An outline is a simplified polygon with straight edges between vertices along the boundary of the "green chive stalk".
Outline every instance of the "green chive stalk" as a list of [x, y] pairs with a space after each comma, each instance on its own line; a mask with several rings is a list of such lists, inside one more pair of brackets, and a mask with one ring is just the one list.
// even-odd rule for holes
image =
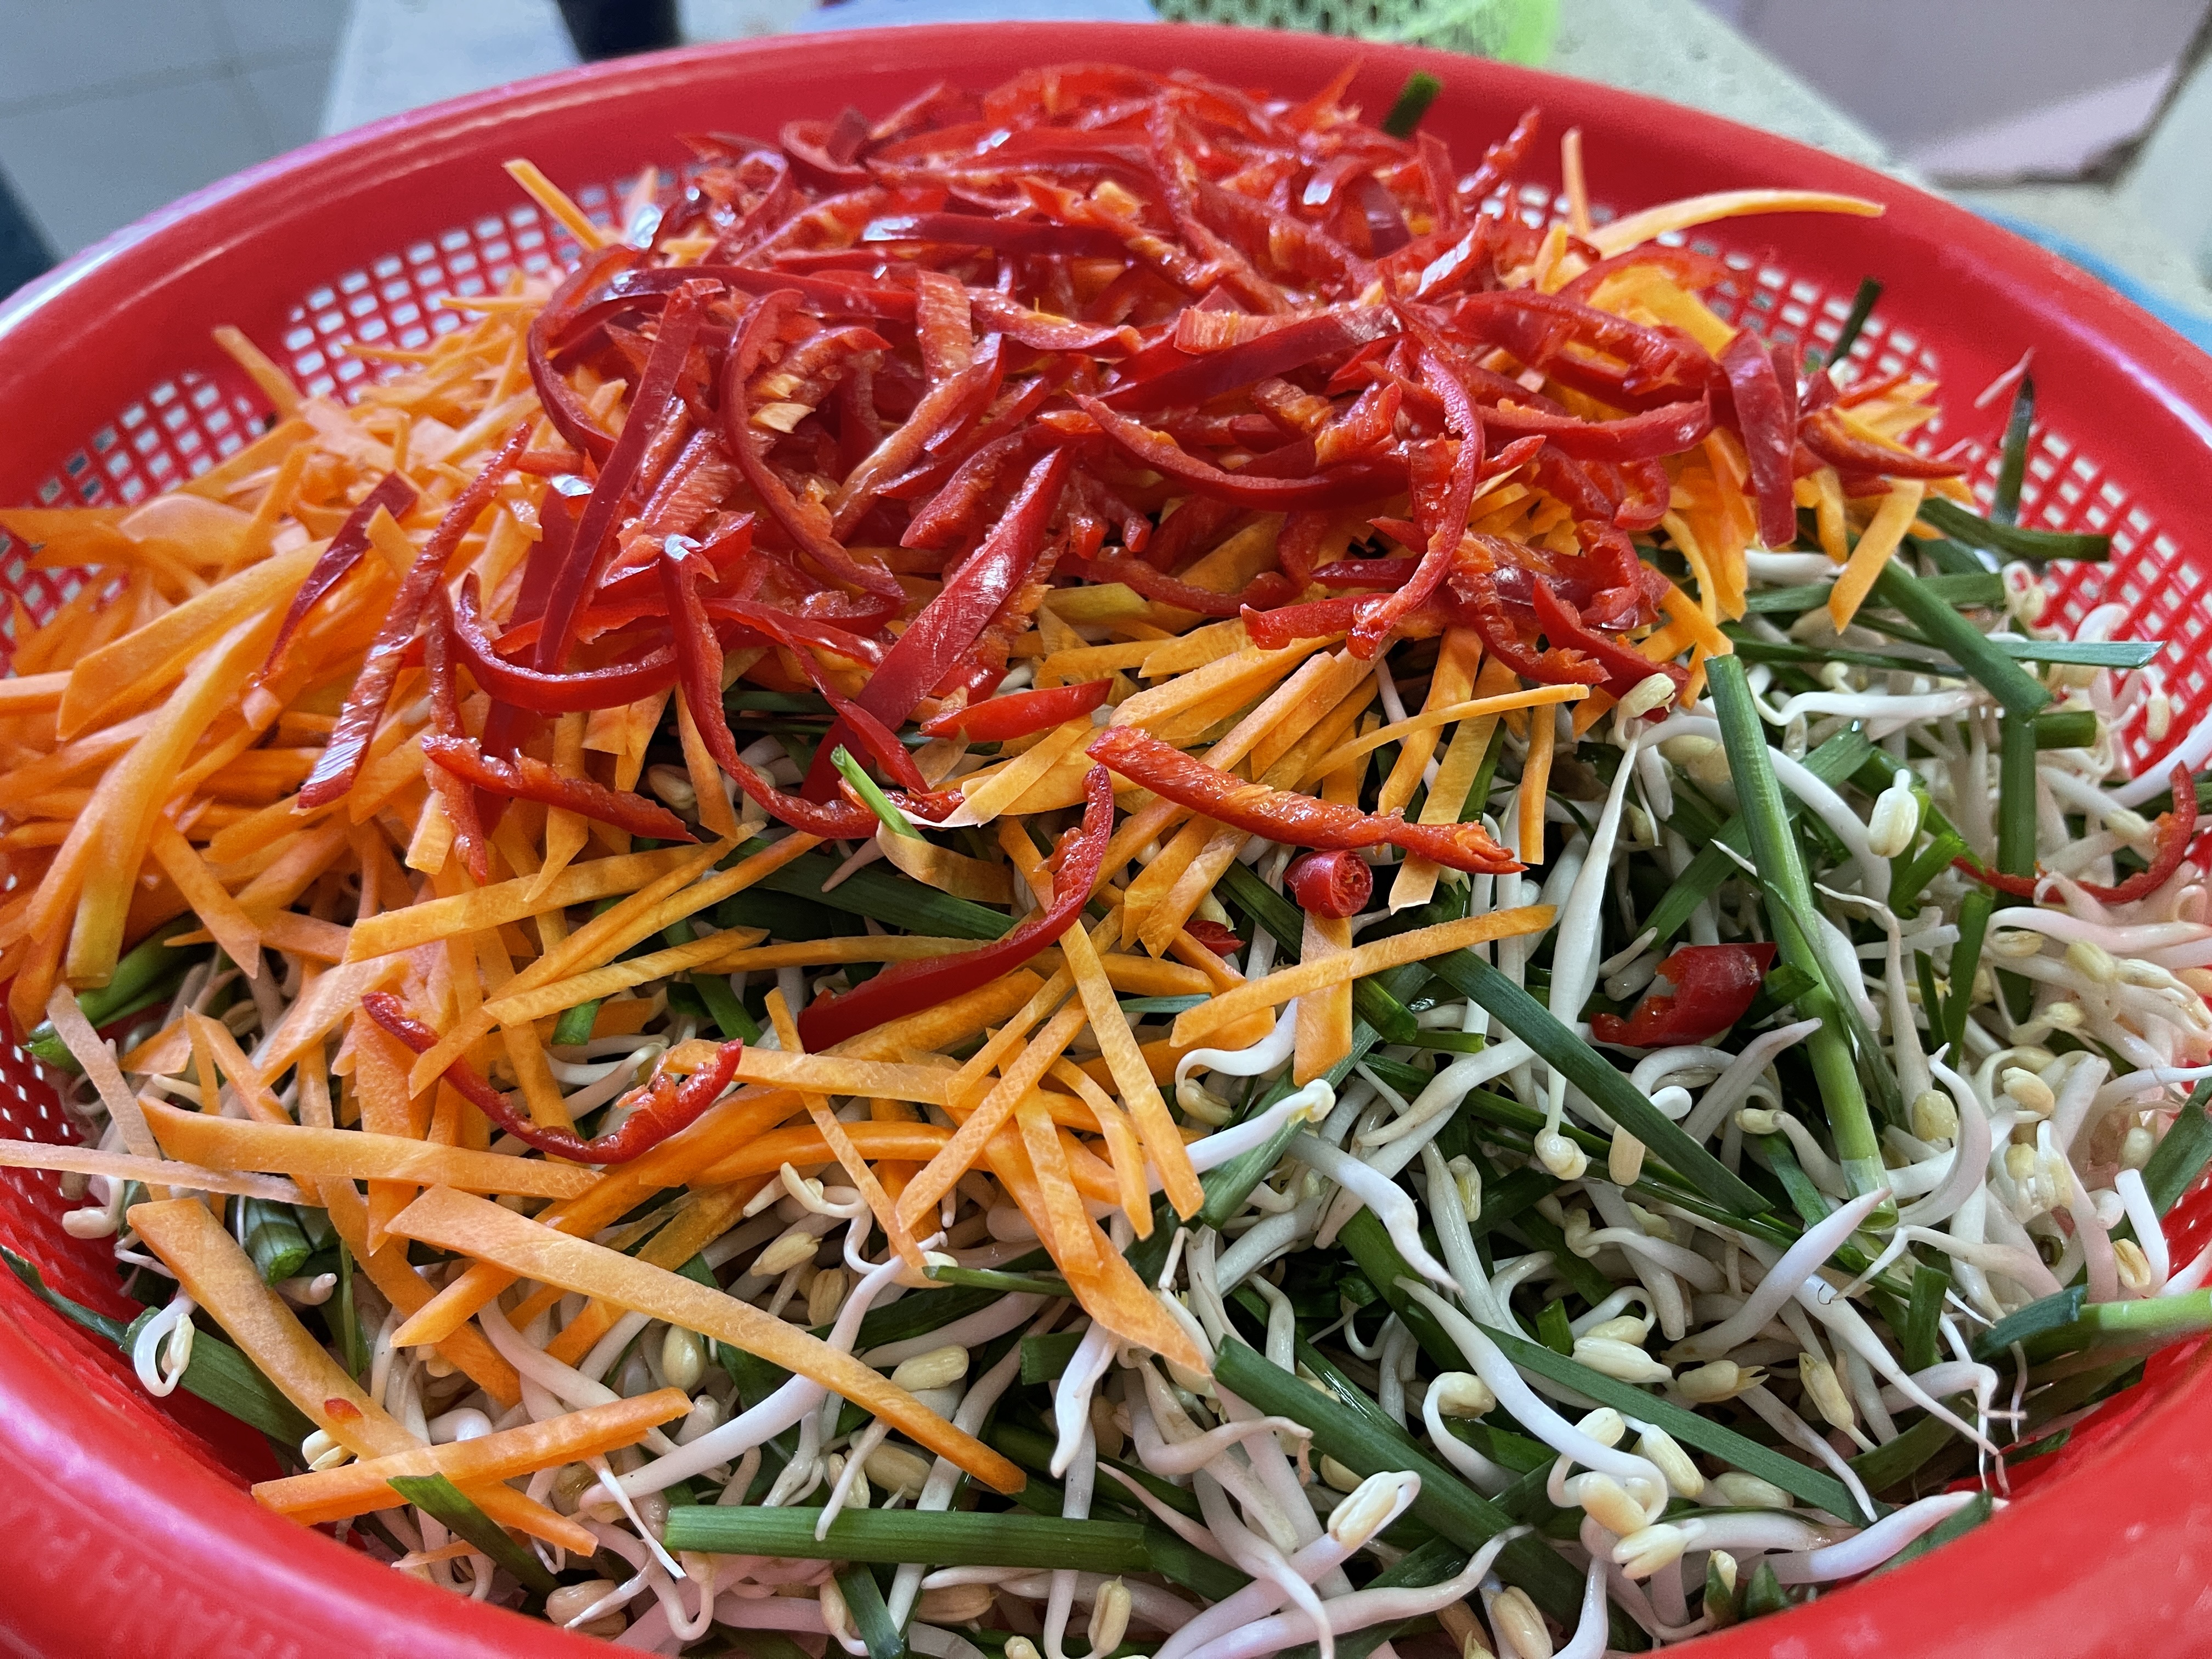
[[1833, 364], [1846, 359], [1884, 290], [1881, 282], [1869, 276], [1862, 278], [1849, 311], [1839, 331], [1836, 342], [1826, 356], [1826, 362]]
[[[2037, 744], [2033, 718], [2008, 714], [2001, 718], [1996, 867], [2002, 874], [2030, 878], [2035, 873], [2037, 814]], [[2033, 985], [2022, 975], [1999, 973], [1999, 989], [2014, 1018], [2025, 1018], [2033, 1005]], [[1998, 900], [1996, 908], [2006, 908], [2006, 901]]]
[[916, 840], [927, 840], [889, 799], [848, 750], [840, 744], [830, 758], [848, 784], [886, 827], [896, 835]]
[[[172, 996], [189, 967], [203, 958], [197, 951], [172, 949], [169, 940], [199, 926], [197, 918], [188, 913], [165, 924], [120, 957], [106, 985], [79, 993], [79, 1006], [92, 1026], [103, 1027]], [[42, 1022], [33, 1029], [23, 1047], [41, 1064], [73, 1074], [81, 1072], [79, 1063], [49, 1022]]]
[[1425, 113], [1443, 88], [1441, 81], [1425, 71], [1416, 71], [1410, 75], [1380, 126], [1390, 137], [1401, 139], [1411, 137]]
[[[1796, 1000], [1801, 1012], [1821, 1023], [1806, 1043], [1846, 1183], [1854, 1196], [1878, 1191], [1887, 1184], [1881, 1148], [1837, 997], [1827, 983], [1826, 966], [1813, 934], [1814, 894], [1796, 839], [1790, 830], [1780, 791], [1742, 665], [1731, 656], [1709, 659], [1709, 682], [1771, 927], [1782, 962], [1811, 975], [1818, 982]], [[1894, 1206], [1886, 1204], [1869, 1218], [1870, 1227], [1894, 1224]]]
[[2032, 438], [2036, 404], [2036, 390], [2033, 374], [2022, 374], [2015, 390], [2002, 446], [2000, 465], [1988, 519], [1991, 524], [2008, 527], [2016, 524], [2028, 447]]

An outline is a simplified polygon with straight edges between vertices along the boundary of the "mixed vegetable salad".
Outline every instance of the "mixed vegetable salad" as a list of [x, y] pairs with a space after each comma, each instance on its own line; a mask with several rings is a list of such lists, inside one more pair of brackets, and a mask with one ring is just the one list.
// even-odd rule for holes
[[348, 346], [377, 372], [349, 404], [307, 395], [234, 330], [217, 335], [275, 408], [265, 431], [189, 483], [137, 505], [0, 511], [37, 566], [88, 573], [54, 616], [16, 615], [0, 704], [0, 980], [79, 1139], [0, 1146], [0, 1164], [56, 1173], [143, 1313], [128, 1325], [21, 1278], [127, 1353], [151, 1393], [185, 1388], [265, 1432], [287, 1466], [254, 1498], [417, 1578], [650, 1652], [1017, 1659], [1595, 1656], [1686, 1639], [1896, 1565], [1973, 1525], [2111, 1424], [2108, 1401], [2212, 1323], [2207, 1255], [2176, 1260], [2161, 1223], [2212, 1155], [2212, 930], [2189, 765], [2118, 782], [2124, 744], [2166, 745], [2173, 704], [2114, 606], [2057, 637], [2045, 568], [2106, 547], [2016, 522], [2034, 388], [2016, 374], [1992, 494], [1969, 487], [1967, 449], [1918, 447], [1937, 388], [1851, 354], [1875, 285], [1819, 350], [1728, 321], [1750, 278], [1692, 234], [1744, 214], [1878, 212], [1857, 199], [1777, 188], [1599, 213], [1569, 131], [1558, 222], [1522, 210], [1534, 111], [1468, 165], [1424, 126], [1425, 76], [1377, 126], [1346, 102], [1354, 68], [1302, 99], [1081, 64], [744, 137], [704, 132], [597, 222], [526, 162], [509, 171], [575, 241], [575, 263], [447, 301], [421, 343]]

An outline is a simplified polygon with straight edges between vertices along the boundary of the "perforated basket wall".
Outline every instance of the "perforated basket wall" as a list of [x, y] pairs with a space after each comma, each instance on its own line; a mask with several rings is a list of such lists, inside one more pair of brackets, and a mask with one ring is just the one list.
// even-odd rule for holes
[[[216, 464], [268, 418], [251, 385], [204, 342], [208, 326], [235, 321], [313, 392], [345, 396], [374, 371], [343, 349], [349, 341], [416, 348], [459, 320], [439, 299], [481, 293], [572, 252], [497, 168], [500, 159], [528, 153], [603, 221], [641, 166], [679, 162], [672, 132], [720, 125], [759, 131], [834, 102], [884, 110], [939, 76], [983, 86], [1027, 64], [1086, 58], [1207, 72], [1301, 95], [1335, 70], [1342, 48], [1312, 37], [1221, 30], [1020, 26], [905, 29], [738, 45], [599, 67], [406, 118], [261, 168], [138, 229], [0, 313], [0, 499], [48, 505], [132, 503]], [[1897, 204], [1890, 220], [1744, 219], [1693, 234], [1690, 245], [1724, 258], [1734, 274], [1712, 298], [1723, 313], [1776, 338], [1830, 344], [1863, 274], [1890, 284], [1852, 356], [1875, 375], [1908, 368], [1945, 382], [1948, 408], [1918, 441], [1967, 457], [1986, 491], [2004, 400], [1974, 410], [1972, 395], [2035, 345], [2044, 413], [2023, 495], [2024, 523], [2111, 532], [2113, 562], [2063, 572], [2055, 589], [2069, 624], [2108, 597], [2128, 607], [2115, 637], [2161, 638], [2177, 737], [2212, 702], [2203, 653], [2209, 550], [2190, 541], [2212, 422], [2212, 379], [2178, 341], [2066, 266], [1949, 208], [1838, 160], [1667, 106], [1501, 66], [1367, 44], [1356, 95], [1379, 110], [1413, 67], [1438, 72], [1449, 88], [1428, 118], [1466, 161], [1532, 102], [1583, 130], [1591, 187], [1609, 211], [1708, 190], [1782, 183], [1864, 191]], [[149, 1401], [122, 1364], [0, 1278], [0, 1435], [72, 1454], [76, 1485], [0, 1486], [0, 1528], [64, 1527], [96, 1567], [125, 1559], [188, 1601], [224, 1571], [250, 1588], [187, 1641], [171, 1629], [125, 1652], [311, 1651], [319, 1631], [370, 1651], [541, 1652], [566, 1640], [445, 1601], [297, 1541], [239, 1500], [204, 1522], [182, 1507], [186, 1462], [252, 1477], [270, 1468], [258, 1439], [189, 1401]], [[1854, 1632], [1891, 1631], [1891, 1651], [1972, 1652], [2019, 1607], [2048, 1609], [2050, 1585], [2080, 1583], [2097, 1565], [2002, 1522], [2002, 1559], [1970, 1538], [1944, 1557], [1960, 1582], [1981, 1570], [2010, 1600], [1976, 1596], [1975, 1644], [1927, 1647], [1966, 1591], [1947, 1591], [1936, 1615], [1899, 1601], [1917, 1569], [1850, 1592]], [[105, 1246], [68, 1237], [56, 1177], [0, 1173], [0, 1238], [80, 1301], [123, 1315]], [[45, 1139], [67, 1133], [48, 1079], [13, 1044], [0, 1050], [0, 1136]], [[116, 1604], [59, 1570], [0, 1610], [0, 1635], [115, 1615]], [[81, 575], [28, 568], [25, 550], [0, 540], [0, 579], [34, 618], [67, 599]], [[1495, 205], [1540, 224], [1565, 213], [1548, 145], [1538, 147], [1524, 186]], [[2142, 1428], [2126, 1443], [2170, 1484], [2207, 1437]], [[2172, 1546], [2177, 1587], [2212, 1578], [2212, 1507], [2189, 1498], [2200, 1529]], [[146, 1563], [130, 1540], [165, 1504], [174, 1512], [164, 1559]], [[2114, 1515], [2136, 1516], [2152, 1474], [2147, 1462]], [[36, 1369], [33, 1354], [61, 1359], [80, 1399]], [[2054, 1652], [2049, 1623], [2008, 1651]], [[1818, 1632], [1818, 1607], [1772, 1627]], [[2153, 749], [2139, 725], [2126, 736], [2132, 763]], [[0, 625], [0, 660], [12, 647], [15, 620]], [[1308, 20], [1352, 26], [1333, 5]]]

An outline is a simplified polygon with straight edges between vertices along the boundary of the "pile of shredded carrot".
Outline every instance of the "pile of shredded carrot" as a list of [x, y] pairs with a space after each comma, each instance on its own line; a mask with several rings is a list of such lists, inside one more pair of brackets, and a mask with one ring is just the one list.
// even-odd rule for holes
[[[510, 170], [582, 246], [574, 272], [445, 305], [465, 321], [421, 350], [350, 347], [383, 374], [349, 404], [303, 394], [245, 337], [218, 334], [275, 407], [266, 432], [214, 470], [142, 506], [0, 511], [39, 568], [89, 573], [52, 617], [15, 611], [13, 677], [0, 682], [0, 976], [19, 1032], [47, 1024], [88, 1080], [96, 1146], [10, 1149], [9, 1158], [107, 1180], [120, 1224], [355, 1462], [264, 1487], [266, 1502], [316, 1524], [399, 1502], [385, 1476], [445, 1471], [501, 1524], [588, 1554], [578, 1522], [506, 1482], [634, 1443], [690, 1406], [655, 1393], [433, 1449], [368, 1395], [240, 1245], [236, 1206], [271, 1200], [325, 1212], [408, 1349], [428, 1345], [502, 1407], [523, 1397], [505, 1334], [555, 1314], [548, 1353], [570, 1365], [635, 1315], [702, 1333], [820, 1382], [1001, 1492], [1021, 1471], [843, 1348], [680, 1270], [773, 1202], [857, 1194], [921, 1296], [947, 1237], [1035, 1236], [1086, 1314], [1116, 1339], [1201, 1372], [1205, 1356], [1121, 1248], [1205, 1199], [1188, 1146], [1222, 1115], [1184, 1061], [1261, 1042], [1295, 997], [1295, 1079], [1322, 1079], [1352, 1052], [1356, 983], [1382, 970], [1543, 930], [1545, 904], [1466, 913], [1466, 879], [1540, 862], [1546, 768], [1608, 710], [1631, 720], [1695, 697], [1746, 597], [1746, 555], [1806, 508], [1842, 570], [1831, 605], [1841, 627], [1930, 491], [1964, 489], [1905, 447], [1932, 388], [1904, 380], [1849, 392], [1731, 326], [1701, 299], [1725, 269], [1651, 239], [1737, 213], [1874, 210], [1846, 198], [1753, 191], [1534, 231], [1483, 207], [1520, 164], [1530, 120], [1463, 177], [1435, 139], [1386, 137], [1326, 88], [1295, 104], [1176, 76], [1085, 66], [1027, 75], [981, 98], [943, 87], [885, 118], [795, 124], [776, 144], [702, 137], [698, 170], [672, 192], [649, 173], [606, 230], [524, 164]], [[1282, 846], [1383, 870], [1390, 925], [1359, 941], [1341, 904], [1308, 908], [1298, 962], [1260, 972], [1213, 893], [1233, 864]], [[1476, 783], [1504, 742], [1523, 753], [1521, 822], [1485, 826]], [[100, 1000], [119, 974], [150, 988], [120, 1010]]]

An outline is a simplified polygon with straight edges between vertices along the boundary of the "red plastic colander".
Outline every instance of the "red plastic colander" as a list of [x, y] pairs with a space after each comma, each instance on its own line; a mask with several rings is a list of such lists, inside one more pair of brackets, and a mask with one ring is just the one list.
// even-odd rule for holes
[[[2172, 642], [2159, 661], [2176, 708], [2165, 746], [2130, 734], [2135, 763], [2179, 739], [2207, 709], [2212, 547], [2192, 543], [2212, 465], [2212, 361], [2071, 266], [1930, 195], [1805, 147], [1662, 102], [1541, 74], [1409, 48], [1220, 27], [1018, 24], [900, 28], [750, 41], [588, 68], [433, 107], [310, 147], [201, 192], [94, 247], [0, 309], [0, 501], [42, 504], [130, 502], [182, 480], [245, 442], [264, 412], [252, 388], [209, 341], [212, 325], [235, 323], [314, 392], [343, 391], [368, 372], [338, 349], [348, 340], [416, 345], [459, 319], [434, 304], [564, 258], [565, 246], [498, 167], [526, 155], [592, 210], [647, 164], [680, 165], [679, 131], [763, 131], [849, 104], [881, 112], [939, 77], [981, 88], [1028, 65], [1078, 58], [1196, 70], [1237, 83], [1304, 95], [1358, 52], [1358, 101], [1380, 111], [1416, 68], [1446, 84], [1426, 122], [1469, 161], [1534, 104], [1553, 136], [1578, 125], [1595, 200], [1613, 212], [1710, 190], [1781, 185], [1856, 192], [1889, 204], [1881, 220], [1801, 216], [1735, 220], [1691, 236], [1736, 270], [1719, 308], [1778, 338], [1831, 342], [1863, 274], [1888, 286], [1856, 354], [1879, 374], [1912, 365], [1943, 380], [1950, 411], [1930, 429], [1936, 447], [1966, 442], [1985, 481], [2004, 400], [1974, 410], [1972, 396], [2033, 346], [2043, 416], [2023, 495], [2026, 523], [2112, 533], [2112, 564], [2080, 569], [2059, 588], [2068, 620], [2110, 599], [2129, 608], [2128, 635]], [[583, 1654], [584, 1640], [426, 1588], [257, 1508], [242, 1488], [275, 1468], [265, 1443], [184, 1396], [150, 1401], [120, 1362], [0, 1274], [0, 1645], [21, 1654], [198, 1656]], [[2212, 1375], [2196, 1357], [2165, 1364], [2081, 1456], [2066, 1454], [1995, 1521], [1918, 1565], [1697, 1644], [1698, 1656], [2039, 1656], [2212, 1652]], [[0, 1174], [0, 1238], [82, 1302], [123, 1314], [105, 1246], [66, 1236], [53, 1177]], [[51, 1139], [66, 1132], [36, 1065], [12, 1046], [0, 1055], [0, 1134]], [[70, 574], [36, 571], [0, 538], [0, 580], [39, 617], [76, 591]], [[1548, 143], [1507, 207], [1540, 219], [1560, 210]]]

